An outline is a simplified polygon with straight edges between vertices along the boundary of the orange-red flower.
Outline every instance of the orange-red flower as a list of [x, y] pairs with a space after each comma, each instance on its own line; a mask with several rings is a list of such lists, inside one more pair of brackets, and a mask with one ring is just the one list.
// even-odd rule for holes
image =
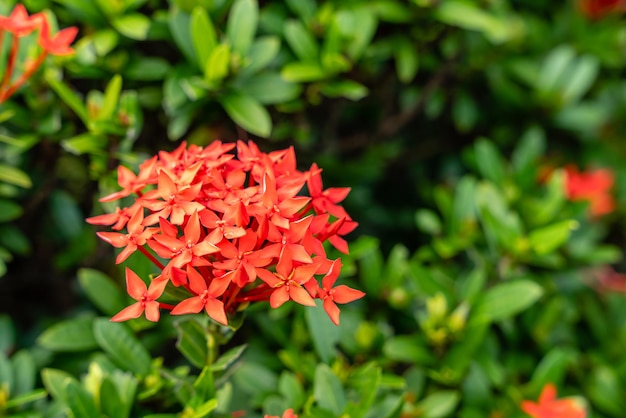
[[168, 282], [158, 278], [152, 281], [149, 287], [130, 269], [126, 267], [126, 277], [127, 291], [130, 296], [138, 302], [127, 307], [111, 318], [111, 321], [118, 322], [127, 320], [137, 318], [145, 311], [146, 318], [152, 322], [156, 322], [160, 319], [159, 303], [157, 300], [162, 294]]
[[626, 2], [623, 0], [578, 0], [578, 6], [581, 12], [591, 19], [598, 19], [603, 17], [608, 14], [622, 11], [622, 12], [626, 10]]
[[614, 183], [614, 176], [611, 170], [605, 169], [599, 169], [581, 172], [575, 166], [567, 166], [565, 170], [566, 177], [565, 184], [567, 196], [571, 201], [588, 201], [590, 204], [590, 214], [593, 216], [601, 216], [609, 213], [613, 211], [615, 207], [615, 203], [610, 191]]
[[550, 383], [545, 385], [540, 395], [538, 402], [535, 402], [526, 400], [521, 403], [521, 409], [532, 418], [586, 418], [586, 411], [583, 405], [575, 399], [571, 398], [557, 399], [557, 394], [556, 387]]
[[[174, 314], [206, 312], [209, 317], [221, 324], [227, 324], [229, 315], [251, 302], [268, 301], [273, 309], [291, 300], [303, 305], [315, 306], [315, 298], [323, 300], [324, 307], [334, 323], [339, 324], [339, 304], [350, 302], [364, 296], [362, 292], [341, 285], [333, 287], [339, 276], [341, 261], [328, 259], [324, 247], [326, 241], [347, 254], [349, 245], [342, 237], [352, 231], [357, 225], [339, 204], [346, 196], [348, 188], [323, 189], [319, 168], [314, 164], [309, 171], [298, 171], [293, 148], [266, 153], [261, 152], [253, 142], [237, 142], [237, 156], [228, 154], [235, 146], [215, 141], [207, 147], [181, 145], [171, 152], [162, 152], [140, 165], [138, 174], [125, 167], [118, 168], [118, 180], [121, 190], [105, 196], [102, 202], [135, 197], [130, 207], [118, 207], [114, 213], [88, 218], [88, 222], [97, 225], [110, 225], [116, 232], [99, 232], [97, 236], [114, 246], [123, 249], [116, 261], [121, 264], [133, 251], [140, 251], [160, 270], [159, 283], [169, 283], [179, 288], [177, 305], [159, 303], [154, 293], [145, 294], [139, 283], [132, 289], [134, 298], [150, 305], [150, 318], [155, 318], [154, 307], [169, 310]], [[141, 314], [143, 305], [134, 304], [115, 318], [121, 320]]]
[[11, 13], [8, 17], [0, 16], [0, 29], [2, 29], [12, 33], [16, 37], [26, 36], [42, 25], [43, 15], [37, 14], [38, 15], [29, 16], [24, 4], [17, 4]]
[[[294, 415], [293, 409], [290, 408], [283, 413], [282, 418], [298, 418], [298, 417], [295, 413]], [[275, 416], [265, 415], [264, 418], [279, 418], [281, 417]]]
[[39, 40], [39, 44], [47, 53], [60, 56], [73, 54], [74, 50], [69, 46], [74, 40], [78, 33], [78, 27], [71, 27], [61, 30], [51, 37], [50, 32], [49, 25], [46, 19], [42, 19], [41, 34]]

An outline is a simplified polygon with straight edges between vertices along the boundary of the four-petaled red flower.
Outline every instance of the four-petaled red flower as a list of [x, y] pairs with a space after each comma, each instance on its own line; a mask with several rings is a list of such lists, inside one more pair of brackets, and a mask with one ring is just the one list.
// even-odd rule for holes
[[588, 201], [590, 204], [590, 214], [597, 217], [607, 214], [613, 211], [615, 207], [615, 202], [610, 193], [614, 183], [614, 176], [611, 170], [605, 169], [600, 169], [581, 172], [574, 166], [569, 166], [565, 168], [566, 179], [565, 184], [568, 198], [573, 201]]
[[126, 277], [127, 291], [130, 296], [138, 302], [127, 307], [111, 318], [111, 321], [118, 322], [127, 320], [137, 318], [145, 311], [145, 315], [147, 319], [153, 322], [157, 322], [160, 318], [159, 303], [157, 300], [162, 294], [168, 282], [160, 278], [157, 278], [151, 281], [149, 287], [130, 269], [126, 267]]
[[[125, 167], [118, 168], [118, 180], [121, 190], [103, 197], [100, 201], [112, 201], [124, 198], [135, 198], [130, 207], [117, 207], [115, 213], [90, 217], [87, 222], [97, 225], [110, 225], [116, 232], [99, 232], [98, 236], [110, 244], [122, 249], [116, 261], [121, 264], [133, 251], [141, 252], [161, 270], [158, 281], [159, 287], [168, 282], [179, 288], [177, 305], [158, 303], [153, 293], [146, 295], [134, 289], [132, 297], [151, 302], [150, 318], [155, 318], [154, 306], [169, 310], [174, 314], [206, 312], [217, 323], [226, 324], [229, 315], [251, 302], [268, 301], [274, 309], [291, 300], [303, 305], [315, 306], [315, 298], [323, 300], [326, 311], [334, 323], [339, 324], [339, 304], [359, 299], [363, 293], [345, 286], [334, 287], [342, 264], [337, 260], [328, 260], [324, 245], [326, 241], [345, 253], [349, 249], [343, 237], [354, 229], [357, 225], [339, 204], [348, 192], [347, 187], [323, 190], [319, 167], [313, 165], [309, 171], [300, 172], [297, 167], [293, 148], [263, 154], [253, 142], [236, 144], [238, 156], [226, 154], [236, 146], [215, 141], [207, 147], [181, 145], [171, 152], [163, 151], [140, 165], [138, 174]], [[135, 305], [115, 319], [134, 317], [143, 305]]]
[[526, 400], [521, 403], [521, 409], [532, 418], [586, 418], [586, 411], [584, 407], [580, 402], [573, 398], [556, 399], [557, 394], [556, 387], [550, 383], [545, 385], [540, 395], [538, 403]]
[[[298, 418], [298, 415], [295, 414], [292, 408], [290, 408], [283, 413], [282, 418]], [[266, 415], [265, 414], [264, 418], [280, 418], [282, 417]]]

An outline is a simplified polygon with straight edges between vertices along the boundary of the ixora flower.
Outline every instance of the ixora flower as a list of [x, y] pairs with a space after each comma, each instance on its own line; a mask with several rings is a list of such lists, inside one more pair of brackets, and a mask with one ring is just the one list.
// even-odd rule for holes
[[603, 17], [606, 15], [613, 13], [626, 11], [626, 1], [622, 0], [578, 0], [578, 7], [583, 14], [592, 19], [598, 19]]
[[[253, 142], [232, 144], [214, 141], [206, 147], [182, 144], [172, 152], [162, 152], [140, 165], [138, 175], [122, 165], [118, 169], [118, 183], [123, 189], [99, 199], [104, 202], [133, 199], [129, 206], [116, 208], [114, 213], [95, 216], [86, 220], [91, 224], [111, 227], [114, 231], [96, 233], [104, 241], [121, 250], [116, 260], [119, 265], [138, 250], [159, 268], [160, 272], [148, 285], [127, 267], [126, 273], [128, 294], [137, 301], [113, 317], [112, 321], [124, 321], [144, 314], [148, 320], [158, 321], [161, 308], [175, 315], [204, 312], [219, 324], [228, 325], [228, 316], [251, 302], [268, 301], [273, 309], [289, 301], [308, 306], [315, 306], [315, 299], [320, 299], [332, 322], [338, 325], [340, 313], [338, 306], [362, 298], [365, 293], [344, 285], [335, 286], [342, 266], [340, 259], [328, 260], [324, 246], [325, 241], [346, 254], [349, 248], [343, 237], [358, 226], [339, 203], [348, 195], [349, 188], [323, 188], [320, 168], [315, 164], [307, 171], [297, 171], [293, 148], [263, 154]], [[158, 301], [169, 286], [180, 287], [187, 296], [174, 305]], [[228, 153], [236, 147], [238, 156]]]
[[[298, 416], [294, 414], [293, 409], [289, 409], [287, 410], [286, 410], [282, 416], [283, 417], [282, 418], [298, 418]], [[274, 416], [266, 415], [265, 414], [264, 418], [281, 418], [282, 417]]]
[[605, 169], [599, 169], [580, 172], [575, 166], [566, 166], [565, 171], [566, 176], [565, 184], [567, 196], [571, 201], [588, 201], [590, 204], [590, 214], [596, 217], [608, 214], [614, 210], [615, 206], [615, 202], [610, 193], [614, 183], [614, 176], [611, 170]]
[[[47, 15], [40, 13], [30, 16], [23, 4], [17, 4], [8, 17], [0, 15], [0, 48], [7, 33], [11, 35], [11, 41], [2, 78], [0, 82], [0, 104], [5, 101], [17, 91], [34, 73], [43, 63], [48, 55], [71, 55], [74, 51], [70, 46], [78, 32], [78, 28], [70, 27], [57, 32], [54, 36], [50, 36], [50, 27]], [[31, 49], [31, 46], [19, 42], [21, 38], [30, 35], [33, 31], [38, 31], [38, 37], [37, 42], [39, 46], [36, 57], [32, 58], [26, 58], [24, 62], [18, 63], [18, 57], [25, 57], [29, 54], [20, 53], [20, 47]], [[14, 74], [16, 68], [22, 70], [21, 75]]]
[[581, 402], [574, 398], [569, 398], [557, 399], [557, 391], [554, 385], [549, 383], [544, 386], [540, 395], [538, 402], [536, 402], [526, 400], [521, 403], [521, 409], [532, 418], [586, 418], [586, 411]]

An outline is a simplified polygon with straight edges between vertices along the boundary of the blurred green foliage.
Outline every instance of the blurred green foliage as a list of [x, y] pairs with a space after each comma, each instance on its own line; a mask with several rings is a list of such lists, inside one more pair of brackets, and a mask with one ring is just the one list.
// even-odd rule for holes
[[[29, 11], [56, 15], [59, 28], [76, 25], [80, 30], [73, 57], [53, 57], [15, 96], [0, 107], [0, 305], [9, 314], [0, 316], [0, 416], [22, 417], [188, 417], [279, 414], [291, 407], [302, 417], [522, 417], [519, 402], [536, 398], [546, 382], [556, 383], [560, 394], [582, 396], [595, 417], [621, 417], [626, 389], [626, 308], [624, 292], [598, 291], [597, 273], [608, 265], [618, 270], [626, 268], [622, 258], [626, 208], [626, 82], [626, 26], [620, 14], [591, 20], [572, 2], [435, 0], [298, 0], [258, 2], [254, 0], [23, 0]], [[304, 167], [315, 161], [324, 169], [326, 186], [351, 186], [345, 209], [361, 224], [352, 239], [350, 256], [342, 256], [345, 279], [368, 296], [343, 308], [341, 326], [335, 327], [320, 309], [253, 307], [237, 331], [215, 330], [206, 317], [165, 318], [156, 325], [140, 319], [116, 325], [107, 320], [128, 303], [111, 250], [96, 240], [94, 229], [83, 222], [84, 217], [116, 208], [99, 204], [96, 198], [116, 190], [114, 168], [120, 163], [134, 168], [148, 155], [175, 147], [180, 139], [206, 146], [212, 139], [232, 140], [254, 135], [265, 150], [293, 144]], [[588, 216], [588, 204], [567, 200], [565, 171], [566, 164], [613, 169], [616, 211], [600, 219]], [[142, 276], [152, 273], [148, 263], [133, 255], [128, 264]], [[0, 2], [0, 15], [8, 15], [17, 1]], [[4, 36], [0, 61], [4, 66], [10, 40]]]

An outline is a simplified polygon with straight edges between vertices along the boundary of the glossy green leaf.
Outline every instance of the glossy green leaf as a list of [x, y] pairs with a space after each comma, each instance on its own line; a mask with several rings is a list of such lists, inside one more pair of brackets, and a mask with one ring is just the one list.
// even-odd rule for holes
[[119, 17], [112, 20], [113, 27], [126, 37], [136, 40], [146, 40], [151, 24], [150, 18], [143, 14], [137, 13], [131, 13]]
[[253, 41], [257, 28], [259, 15], [258, 4], [256, 0], [235, 0], [229, 14], [226, 31], [226, 35], [234, 51], [245, 57]]
[[316, 63], [298, 62], [291, 62], [284, 66], [281, 71], [281, 75], [285, 80], [295, 82], [309, 82], [321, 80], [328, 76], [326, 70]]
[[584, 56], [579, 58], [573, 68], [569, 71], [565, 86], [562, 91], [562, 97], [564, 102], [567, 103], [578, 101], [590, 88], [596, 79], [600, 69], [600, 65], [596, 57], [590, 56]]
[[305, 62], [317, 62], [319, 59], [319, 47], [314, 37], [299, 20], [290, 20], [285, 23], [284, 32], [285, 40], [300, 61]]
[[312, 337], [314, 347], [317, 354], [324, 363], [329, 363], [336, 357], [336, 345], [340, 338], [340, 329], [331, 322], [324, 310], [321, 301], [317, 301], [317, 307], [307, 307], [305, 310], [305, 318], [308, 329]]
[[11, 362], [4, 353], [0, 353], [0, 383], [1, 381], [0, 387], [5, 384], [9, 394], [13, 393], [15, 383], [15, 374]]
[[287, 102], [296, 98], [300, 95], [302, 88], [297, 84], [285, 81], [279, 74], [275, 73], [265, 72], [247, 80], [241, 87], [242, 92], [243, 91], [263, 104], [275, 104]]
[[[20, 217], [23, 211], [21, 205], [18, 204], [10, 200], [0, 198], [0, 222], [6, 222], [11, 221]], [[0, 170], [2, 169], [0, 166]]]
[[451, 391], [442, 390], [428, 396], [417, 405], [423, 412], [423, 418], [441, 418], [451, 416], [460, 400], [459, 392]]
[[546, 58], [541, 69], [540, 75], [536, 82], [536, 86], [539, 92], [544, 93], [548, 93], [553, 91], [557, 91], [560, 84], [563, 80], [563, 76], [566, 72], [568, 68], [575, 61], [575, 52], [571, 46], [567, 45], [562, 45], [552, 50]]
[[0, 164], [0, 182], [5, 182], [17, 186], [24, 188], [28, 188], [32, 187], [32, 183], [30, 177], [23, 171], [15, 167], [4, 164]]
[[37, 341], [39, 345], [51, 351], [73, 352], [93, 350], [99, 346], [94, 336], [92, 329], [94, 318], [90, 316], [83, 316], [66, 320], [53, 325], [45, 330], [39, 337]]
[[98, 116], [98, 120], [106, 121], [112, 119], [115, 115], [115, 113], [118, 103], [122, 87], [122, 77], [118, 74], [111, 79], [104, 92], [104, 95], [101, 107]]
[[436, 18], [445, 23], [466, 29], [480, 31], [489, 39], [494, 43], [498, 43], [506, 41], [514, 34], [513, 30], [515, 29], [510, 22], [491, 14], [476, 4], [459, 0], [448, 0], [439, 4], [435, 14]]
[[567, 371], [570, 366], [576, 360], [576, 352], [570, 348], [564, 347], [555, 347], [548, 352], [541, 360], [535, 369], [532, 376], [530, 384], [535, 392], [540, 391], [546, 384], [551, 383], [558, 386], [562, 382]]
[[427, 348], [423, 339], [417, 336], [410, 336], [397, 336], [388, 338], [383, 345], [383, 352], [387, 358], [396, 361], [401, 362], [421, 364], [427, 364], [432, 362], [432, 352]]
[[66, 404], [67, 398], [65, 387], [68, 381], [76, 380], [73, 376], [65, 371], [51, 368], [44, 368], [41, 373], [42, 380], [46, 389], [54, 399]]
[[269, 113], [266, 108], [261, 105], [257, 100], [250, 96], [239, 92], [232, 91], [219, 98], [221, 104], [227, 113], [232, 119], [236, 123], [248, 132], [261, 137], [268, 137], [272, 129], [272, 122]]
[[261, 364], [244, 360], [236, 369], [233, 375], [233, 377], [236, 387], [239, 387], [245, 393], [252, 396], [259, 396], [266, 395], [275, 391], [278, 382], [278, 378], [274, 372]]
[[106, 318], [99, 318], [94, 321], [93, 328], [93, 333], [98, 344], [119, 367], [139, 375], [146, 375], [150, 369], [151, 357], [147, 350], [131, 332], [128, 327], [120, 323], [111, 322]]
[[217, 35], [214, 27], [209, 15], [203, 7], [197, 6], [193, 10], [191, 16], [190, 28], [191, 32], [191, 37], [200, 69], [204, 70], [211, 53], [218, 43]]
[[377, 29], [377, 21], [376, 16], [371, 8], [364, 5], [339, 11], [335, 16], [338, 26], [341, 27], [344, 34], [350, 41], [346, 46], [346, 52], [351, 61], [356, 62], [363, 54], [366, 50], [375, 34]]
[[416, 75], [419, 67], [419, 56], [417, 50], [417, 46], [407, 39], [401, 38], [403, 39], [398, 39], [394, 53], [396, 70], [397, 75], [400, 81], [404, 83], [410, 83]]
[[278, 390], [285, 399], [288, 405], [297, 409], [305, 400], [305, 393], [301, 383], [296, 376], [296, 375], [290, 372], [285, 371], [279, 376], [278, 386]]
[[191, 24], [189, 14], [177, 8], [175, 8], [168, 13], [168, 26], [175, 42], [178, 47], [190, 63], [198, 65], [198, 58], [196, 55], [191, 33], [189, 29]]
[[194, 365], [200, 369], [207, 365], [209, 352], [208, 353], [207, 326], [203, 325], [193, 317], [178, 319], [174, 324], [178, 332], [178, 339], [175, 345], [181, 353]]
[[314, 381], [313, 394], [317, 405], [321, 408], [331, 412], [336, 416], [340, 416], [347, 402], [345, 393], [340, 380], [326, 364], [319, 364], [316, 368]]
[[264, 36], [256, 39], [251, 46], [247, 56], [247, 66], [242, 70], [247, 74], [253, 74], [267, 67], [278, 54], [280, 49], [280, 39], [275, 36]]
[[78, 382], [71, 380], [66, 382], [65, 390], [66, 396], [66, 401], [73, 418], [92, 418], [100, 416], [100, 415], [93, 398]]
[[93, 269], [84, 268], [78, 270], [78, 279], [82, 289], [90, 300], [99, 310], [108, 315], [114, 315], [126, 307], [126, 298], [119, 287], [113, 280], [103, 273]]
[[323, 84], [321, 88], [321, 92], [328, 97], [341, 97], [356, 101], [361, 99], [367, 96], [369, 92], [368, 88], [357, 82], [350, 80], [334, 80]]
[[578, 228], [578, 222], [571, 220], [565, 220], [540, 228], [534, 230], [530, 232], [528, 237], [531, 248], [538, 254], [542, 255], [551, 253], [566, 243], [570, 236], [571, 231]]
[[218, 358], [211, 366], [211, 371], [224, 371], [231, 367], [232, 365], [240, 359], [247, 347], [247, 343], [239, 346], [230, 349], [220, 356]]
[[519, 173], [529, 169], [531, 167], [535, 166], [536, 162], [544, 155], [546, 146], [545, 132], [539, 127], [533, 126], [524, 132], [517, 145], [512, 155], [512, 164], [516, 171]]
[[371, 362], [362, 366], [352, 373], [350, 375], [347, 382], [347, 386], [354, 389], [358, 395], [358, 400], [350, 400], [344, 412], [352, 418], [361, 418], [365, 417], [367, 413], [373, 405], [382, 380], [382, 372], [380, 367]]
[[430, 210], [426, 209], [420, 209], [416, 212], [415, 217], [416, 225], [421, 231], [431, 235], [436, 235], [441, 233], [443, 228], [441, 221], [436, 213]]
[[228, 44], [219, 44], [211, 51], [205, 67], [204, 74], [206, 80], [212, 83], [217, 83], [227, 76], [229, 72], [229, 67], [231, 52]]
[[82, 155], [86, 153], [91, 154], [103, 154], [108, 140], [103, 136], [90, 133], [84, 133], [62, 141], [61, 144], [63, 148], [68, 152], [77, 155]]
[[301, 18], [304, 22], [308, 22], [314, 18], [316, 12], [317, 6], [314, 0], [286, 0], [285, 4], [286, 3], [289, 8], [293, 12]]
[[477, 302], [472, 315], [472, 320], [485, 321], [499, 321], [513, 316], [527, 309], [535, 303], [543, 294], [543, 288], [532, 280], [521, 279], [499, 284], [487, 290], [482, 297]]
[[86, 108], [82, 100], [65, 84], [60, 80], [57, 79], [55, 73], [51, 71], [45, 71], [45, 78], [48, 83], [66, 105], [71, 108], [87, 127], [90, 122], [90, 118]]
[[476, 157], [476, 162], [479, 172], [488, 180], [496, 184], [501, 185], [503, 182], [505, 175], [505, 171], [503, 159], [502, 157], [493, 143], [485, 139], [481, 139], [476, 142], [474, 149]]
[[12, 392], [12, 396], [19, 396], [28, 394], [34, 390], [37, 376], [37, 367], [34, 359], [31, 353], [26, 350], [20, 350], [12, 356], [11, 361], [13, 367], [15, 380], [14, 381], [14, 387]]

